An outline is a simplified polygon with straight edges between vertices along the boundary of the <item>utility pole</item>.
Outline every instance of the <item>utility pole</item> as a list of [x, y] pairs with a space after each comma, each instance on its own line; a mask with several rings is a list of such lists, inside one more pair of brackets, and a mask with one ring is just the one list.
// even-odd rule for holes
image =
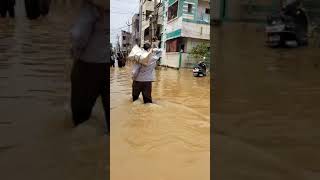
[[157, 0], [154, 0], [154, 17], [153, 15], [154, 19], [154, 22], [153, 29], [154, 27], [153, 32], [153, 36], [155, 36], [156, 35], [157, 27], [158, 13]]
[[117, 37], [117, 44], [118, 52], [121, 53], [120, 45], [119, 36], [118, 34]]
[[129, 19], [126, 24], [127, 24], [128, 28], [128, 33], [125, 33], [128, 35], [126, 41], [127, 41], [126, 45], [127, 43], [126, 48], [127, 54], [131, 48], [131, 39], [130, 28], [130, 24]]
[[150, 34], [148, 35], [150, 36], [149, 39], [150, 43], [152, 43], [153, 31], [153, 17], [151, 14], [149, 17], [150, 28], [149, 29]]

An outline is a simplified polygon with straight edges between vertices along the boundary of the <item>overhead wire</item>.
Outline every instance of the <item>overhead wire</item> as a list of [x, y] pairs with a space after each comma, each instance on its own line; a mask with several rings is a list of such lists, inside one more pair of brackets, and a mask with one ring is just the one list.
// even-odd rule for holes
[[[138, 2], [138, 4], [133, 10], [130, 14], [130, 12], [127, 13], [123, 12], [112, 12], [112, 11], [109, 13], [116, 14], [129, 14], [131, 15], [131, 19], [132, 17], [136, 12], [137, 8], [138, 10], [140, 6], [140, 2]], [[125, 28], [130, 28], [128, 27], [132, 26], [132, 22], [131, 24], [127, 24], [127, 25], [122, 27], [110, 29], [110, 30], [115, 31], [121, 30]], [[130, 21], [130, 18], [127, 20]], [[117, 35], [118, 37], [118, 34]]]

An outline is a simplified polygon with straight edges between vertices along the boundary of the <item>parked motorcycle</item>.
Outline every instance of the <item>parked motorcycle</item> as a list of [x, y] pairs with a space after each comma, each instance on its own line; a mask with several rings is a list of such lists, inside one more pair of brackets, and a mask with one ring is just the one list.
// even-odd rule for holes
[[269, 16], [267, 19], [266, 31], [267, 37], [267, 43], [270, 47], [274, 47], [285, 46], [294, 47], [303, 46], [308, 44], [308, 40], [307, 36], [308, 30], [308, 19], [306, 14], [303, 9], [299, 8], [300, 3], [297, 1], [295, 1], [289, 4], [288, 4], [282, 9], [280, 13], [273, 15]]
[[201, 61], [202, 62], [200, 62], [194, 66], [193, 71], [193, 76], [196, 77], [201, 77], [206, 76], [206, 65], [205, 63]]

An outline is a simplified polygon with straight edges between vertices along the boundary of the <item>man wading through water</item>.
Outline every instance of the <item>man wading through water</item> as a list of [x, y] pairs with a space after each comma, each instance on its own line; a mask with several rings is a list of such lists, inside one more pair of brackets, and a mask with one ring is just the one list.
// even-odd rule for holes
[[140, 93], [142, 92], [144, 103], [152, 103], [152, 83], [155, 79], [155, 68], [157, 65], [157, 61], [158, 61], [161, 54], [161, 50], [156, 48], [152, 48], [150, 43], [146, 42], [143, 46], [143, 49], [151, 54], [148, 65], [144, 65], [137, 63], [136, 62], [133, 66], [132, 75], [133, 82], [132, 89], [132, 95], [133, 101], [136, 101], [139, 97]]
[[109, 66], [108, 61], [107, 48], [108, 40], [107, 42], [106, 21], [106, 16], [107, 0], [84, 0], [80, 15], [78, 19], [71, 30], [72, 50], [71, 51], [74, 61], [71, 77], [71, 105], [73, 122], [76, 127], [90, 118], [92, 110], [97, 98], [101, 96], [104, 111], [105, 115], [106, 125], [109, 130], [104, 133], [109, 133], [110, 131], [109, 109], [107, 109], [107, 75]]

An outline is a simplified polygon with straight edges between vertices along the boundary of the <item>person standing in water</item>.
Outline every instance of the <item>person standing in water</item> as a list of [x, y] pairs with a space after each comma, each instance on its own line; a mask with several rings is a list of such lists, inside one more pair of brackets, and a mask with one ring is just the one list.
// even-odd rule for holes
[[12, 18], [16, 17], [15, 16], [15, 0], [0, 0], [0, 13], [1, 17], [5, 18], [7, 15], [8, 12], [10, 14], [8, 15]]
[[90, 118], [92, 110], [98, 97], [101, 96], [107, 129], [106, 133], [110, 133], [110, 127], [109, 110], [107, 106], [107, 91], [107, 75], [109, 66], [108, 62], [107, 47], [108, 42], [106, 37], [107, 33], [106, 19], [107, 13], [106, 9], [107, 7], [107, 0], [83, 0], [83, 6], [80, 12], [80, 16], [74, 25], [71, 31], [71, 37], [72, 47], [71, 51], [74, 62], [71, 75], [71, 105], [73, 122], [76, 127]]
[[115, 67], [115, 59], [114, 54], [111, 50], [110, 52], [111, 53], [110, 58], [110, 67]]
[[142, 91], [143, 99], [143, 100], [145, 104], [154, 102], [152, 100], [152, 83], [155, 79], [155, 68], [157, 65], [157, 60], [160, 58], [161, 54], [161, 50], [157, 48], [152, 48], [151, 44], [147, 42], [145, 42], [143, 46], [143, 49], [151, 54], [148, 65], [144, 65], [137, 63], [136, 62], [133, 66], [132, 75], [133, 82], [132, 87], [132, 95], [133, 101], [136, 101], [139, 97], [139, 96]]

